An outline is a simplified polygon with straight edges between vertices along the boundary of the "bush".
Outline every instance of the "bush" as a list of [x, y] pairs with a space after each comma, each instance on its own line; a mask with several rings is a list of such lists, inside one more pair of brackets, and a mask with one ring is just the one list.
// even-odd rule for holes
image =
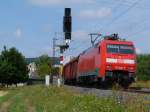
[[1, 54], [0, 57], [0, 83], [3, 85], [8, 85], [20, 83], [25, 82], [28, 78], [27, 72], [28, 73], [26, 64], [24, 56], [22, 56], [22, 54], [18, 52], [16, 48], [10, 48], [8, 51], [5, 46], [4, 49]]
[[137, 58], [137, 76], [138, 80], [142, 80], [145, 81], [150, 80], [150, 55], [142, 54], [144, 55], [138, 55]]

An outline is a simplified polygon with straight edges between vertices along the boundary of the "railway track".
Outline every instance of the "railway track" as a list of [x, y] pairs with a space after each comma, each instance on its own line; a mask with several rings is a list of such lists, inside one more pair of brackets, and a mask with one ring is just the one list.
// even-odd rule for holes
[[[149, 94], [150, 96], [150, 88], [145, 88], [131, 87], [127, 89], [103, 89], [95, 87], [89, 87], [85, 86], [87, 87], [83, 86], [85, 87], [81, 86], [69, 86], [71, 87], [76, 90], [77, 90], [81, 91], [80, 90], [84, 93], [85, 92], [86, 94], [86, 92], [90, 93], [90, 92], [94, 93], [94, 91], [97, 91], [102, 92], [100, 91], [105, 92], [105, 91], [108, 92], [114, 92], [112, 91], [119, 92], [125, 92], [132, 93], [145, 94]], [[68, 86], [70, 85], [66, 85]]]
[[131, 88], [122, 90], [118, 90], [108, 89], [107, 90], [103, 89], [99, 89], [90, 87], [88, 88], [89, 87], [84, 87], [76, 86], [64, 85], [68, 88], [76, 92], [79, 92], [80, 94], [91, 95], [95, 95], [96, 97], [105, 98], [114, 98], [117, 103], [122, 104], [126, 104], [124, 103], [128, 102], [129, 98], [131, 100], [137, 100], [138, 102], [139, 97], [142, 101], [147, 102], [149, 102], [150, 100], [150, 88]]
[[145, 94], [150, 94], [150, 88], [141, 88], [133, 87], [128, 88], [130, 89], [126, 89], [123, 91], [128, 92], [138, 93]]

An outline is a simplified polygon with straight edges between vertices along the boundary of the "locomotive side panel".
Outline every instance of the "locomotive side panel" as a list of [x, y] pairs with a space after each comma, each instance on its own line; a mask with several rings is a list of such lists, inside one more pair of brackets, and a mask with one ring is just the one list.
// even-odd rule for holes
[[105, 75], [105, 68], [106, 62], [105, 64], [106, 60], [106, 52], [105, 43], [103, 42], [101, 42], [101, 48], [100, 46], [101, 49], [100, 56], [101, 62], [100, 60], [100, 65], [99, 66], [100, 68], [99, 75], [100, 73], [99, 78], [103, 78]]
[[91, 75], [95, 76], [99, 76], [99, 72], [100, 58], [99, 47], [95, 47], [91, 48], [82, 54], [80, 56], [78, 64], [78, 77], [87, 76], [93, 76]]

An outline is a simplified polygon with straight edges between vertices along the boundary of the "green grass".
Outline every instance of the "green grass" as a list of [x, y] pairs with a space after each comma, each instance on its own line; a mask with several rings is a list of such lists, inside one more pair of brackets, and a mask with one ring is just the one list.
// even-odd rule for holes
[[8, 94], [2, 97], [0, 97], [0, 112], [144, 112], [146, 111], [146, 107], [144, 107], [143, 102], [140, 101], [142, 100], [137, 100], [130, 98], [123, 104], [119, 104], [112, 98], [99, 98], [93, 95], [82, 95], [74, 91], [68, 90], [69, 89], [63, 87], [59, 88], [55, 87], [47, 87], [39, 85], [37, 86], [30, 86], [21, 88], [13, 89], [8, 90]]
[[131, 87], [137, 87], [146, 88], [150, 88], [150, 81], [137, 81], [134, 83], [132, 83]]

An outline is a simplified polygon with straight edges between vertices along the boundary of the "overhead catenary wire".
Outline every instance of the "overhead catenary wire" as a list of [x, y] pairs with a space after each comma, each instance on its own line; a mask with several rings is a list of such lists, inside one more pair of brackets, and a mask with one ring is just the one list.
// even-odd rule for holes
[[[146, 30], [150, 28], [149, 27], [145, 27], [143, 29], [143, 26], [145, 26], [145, 23], [147, 26], [150, 21], [150, 19], [148, 18], [145, 19], [137, 22], [140, 24], [134, 24], [133, 28], [137, 30], [135, 32], [131, 32], [131, 30], [128, 36], [131, 36], [141, 33], [141, 32]], [[138, 28], [139, 28], [139, 29], [138, 30]]]
[[[119, 0], [119, 4], [116, 5], [114, 9], [115, 10], [122, 4], [122, 0]], [[82, 43], [78, 46], [86, 46]], [[78, 49], [81, 47], [77, 48]], [[84, 47], [82, 47], [82, 48], [83, 48]]]
[[[135, 23], [134, 28], [141, 28], [141, 30], [138, 30], [138, 31], [134, 33], [131, 33], [127, 36], [131, 36], [139, 34], [143, 32], [144, 32], [150, 28], [148, 27], [143, 27], [145, 28], [141, 27], [146, 23], [150, 21], [150, 19], [148, 18], [145, 19], [140, 21], [136, 24]], [[134, 5], [134, 8], [136, 4], [137, 5], [139, 1], [138, 0], [132, 5], [132, 9]], [[139, 24], [138, 25], [138, 23], [139, 23]]]
[[[120, 19], [120, 18], [126, 14], [138, 4], [140, 0], [138, 0], [135, 2], [125, 10], [115, 17], [109, 22], [104, 26], [108, 26], [107, 27], [107, 28], [112, 25], [113, 23], [114, 25], [114, 21], [115, 22]], [[106, 28], [106, 27], [103, 26], [103, 28], [102, 26], [103, 30]]]
[[[150, 10], [150, 8], [148, 4], [147, 5], [147, 6], [139, 4], [137, 4], [135, 8], [142, 9]], [[133, 3], [134, 2], [124, 1], [123, 2], [121, 5], [127, 6], [131, 6]], [[144, 0], [140, 0], [142, 1]]]
[[[137, 5], [140, 0], [138, 0], [135, 2], [124, 11], [117, 16], [111, 20], [112, 21], [107, 24], [110, 26], [112, 24], [124, 15], [128, 12], [135, 6]], [[122, 1], [120, 0], [120, 3], [115, 6], [114, 10], [116, 10], [119, 6], [120, 8], [120, 6], [122, 3]], [[106, 24], [106, 26], [107, 26], [107, 25]]]
[[[113, 24], [123, 16], [128, 13], [128, 12], [134, 8], [136, 7], [134, 6], [138, 7], [138, 2], [139, 4], [140, 0], [136, 0], [135, 2], [131, 4], [131, 2], [127, 3], [127, 2], [125, 3], [129, 5], [126, 6], [130, 6], [128, 8], [115, 17], [109, 22], [107, 23], [109, 24], [104, 26], [108, 26], [106, 27], [109, 28], [107, 27]], [[81, 48], [83, 48], [84, 48], [85, 44], [84, 44], [80, 43], [82, 44], [78, 44], [76, 45], [81, 47], [76, 48], [72, 51], [70, 52], [73, 52]], [[120, 5], [124, 4], [120, 2], [117, 6], [116, 4], [116, 8], [115, 6], [114, 10], [117, 10], [118, 7], [120, 7]], [[140, 30], [140, 32], [142, 31], [144, 30]], [[137, 24], [136, 26], [138, 26]], [[84, 47], [82, 47], [82, 46], [83, 46]]]
[[127, 35], [130, 36], [134, 36], [144, 32], [150, 29], [150, 26], [146, 26], [148, 27], [145, 27], [134, 33]]
[[[83, 47], [83, 43], [78, 44], [80, 43], [76, 44], [76, 47], [75, 45], [73, 49], [68, 49], [65, 53], [65, 54], [72, 53], [73, 54], [78, 51], [80, 50], [82, 51], [78, 53], [78, 54], [82, 52], [83, 50], [87, 49], [87, 46], [89, 46], [89, 43], [85, 43]], [[69, 52], [68, 53], [68, 51], [69, 51]]]
[[[129, 1], [128, 0], [125, 1], [125, 0], [121, 0], [122, 2], [119, 4], [123, 6], [127, 6], [130, 7], [131, 5], [133, 5], [134, 0], [132, 0], [132, 2]], [[139, 9], [146, 9], [147, 10], [147, 9], [150, 10], [150, 8], [149, 5], [147, 4], [147, 6], [144, 5], [138, 5], [137, 3], [136, 8], [139, 8]], [[105, 1], [103, 1], [104, 4], [111, 5], [112, 6], [112, 4], [114, 4], [114, 1], [110, 2], [110, 0], [109, 1], [109, 2], [105, 0]], [[143, 0], [140, 1], [143, 1]], [[118, 0], [117, 1], [118, 2]], [[102, 2], [102, 1], [101, 1]]]

